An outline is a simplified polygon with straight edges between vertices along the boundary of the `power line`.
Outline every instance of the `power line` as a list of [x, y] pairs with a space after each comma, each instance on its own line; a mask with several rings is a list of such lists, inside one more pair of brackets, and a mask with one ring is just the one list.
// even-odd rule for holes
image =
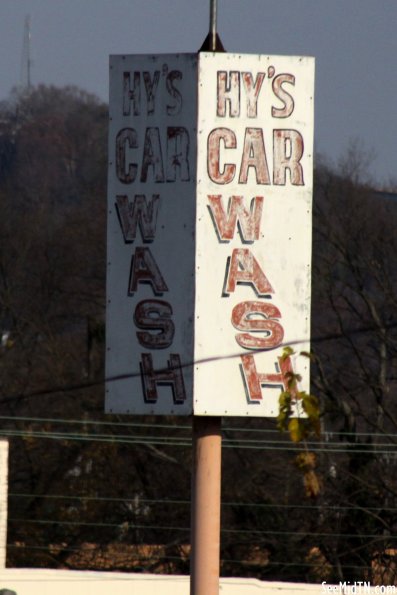
[[[233, 440], [223, 437], [223, 448], [236, 448], [246, 450], [251, 450], [293, 452], [302, 452], [310, 448], [311, 452], [320, 453], [347, 454], [384, 455], [397, 454], [397, 445], [384, 443], [366, 446], [365, 444], [355, 443], [348, 445], [342, 442], [326, 443], [319, 442], [293, 443], [288, 440], [284, 441], [277, 441], [273, 440], [267, 441], [253, 441], [246, 439]], [[8, 438], [33, 438], [65, 441], [96, 442], [116, 444], [147, 445], [177, 447], [191, 447], [191, 440], [169, 436], [118, 436], [117, 434], [105, 435], [91, 433], [79, 434], [59, 432], [5, 429], [0, 429], [0, 436]]]
[[[0, 416], [0, 420], [17, 422], [41, 423], [45, 424], [49, 423], [71, 425], [125, 427], [134, 428], [180, 430], [191, 432], [192, 428], [191, 423], [182, 425], [183, 424], [161, 423], [133, 422], [107, 421], [83, 419], [48, 418], [44, 417], [8, 416]], [[391, 438], [394, 442], [397, 438], [396, 433], [376, 432], [365, 432], [357, 431], [353, 432], [343, 431], [329, 431], [325, 430], [324, 434], [328, 436], [336, 435], [340, 438], [351, 437]], [[280, 430], [272, 428], [258, 428], [231, 426], [223, 426], [223, 432], [270, 434], [280, 436]], [[339, 441], [333, 441], [326, 439], [326, 444], [339, 444]], [[376, 446], [382, 445], [387, 447], [391, 443], [377, 443]], [[224, 437], [223, 440], [227, 440], [234, 441], [235, 439]], [[238, 439], [244, 441], [249, 439]], [[88, 435], [85, 432], [83, 436]], [[283, 441], [274, 441], [281, 443]], [[266, 442], [274, 442], [270, 440]], [[368, 448], [372, 448], [370, 444]]]
[[[104, 528], [117, 528], [124, 531], [133, 530], [184, 532], [190, 532], [190, 526], [170, 526], [137, 524], [127, 521], [116, 523], [97, 522], [75, 521], [71, 520], [67, 521], [56, 519], [37, 519], [15, 518], [9, 518], [7, 522], [14, 523], [25, 523], [41, 525], [74, 526]], [[261, 535], [283, 537], [283, 538], [300, 537], [304, 538], [309, 537], [361, 539], [372, 539], [378, 541], [388, 541], [395, 538], [383, 534], [343, 533], [300, 530], [288, 531], [269, 529], [260, 529], [256, 528], [242, 529], [235, 529], [222, 527], [220, 531], [225, 534], [248, 535]]]
[[[397, 507], [385, 506], [368, 506], [362, 507], [350, 505], [340, 505], [314, 504], [280, 503], [276, 502], [272, 503], [244, 502], [238, 501], [221, 501], [222, 507], [233, 507], [263, 509], [300, 510], [313, 510], [345, 512], [350, 512], [358, 509], [365, 512], [383, 512], [381, 511], [393, 512], [397, 511]], [[42, 499], [71, 501], [94, 502], [125, 503], [136, 501], [136, 496], [114, 497], [76, 495], [54, 494], [15, 493], [14, 493], [10, 492], [8, 495], [10, 499], [17, 498]], [[139, 504], [146, 505], [144, 504], [180, 506], [182, 505], [191, 506], [191, 500], [169, 499], [165, 498], [159, 499], [143, 498], [139, 497]]]
[[79, 419], [49, 418], [20, 416], [14, 415], [16, 416], [0, 416], [0, 420], [15, 421], [37, 422], [42, 423], [55, 423], [66, 424], [87, 425], [110, 426], [120, 426], [135, 427], [175, 429], [180, 429], [191, 430], [191, 424], [182, 425], [161, 423], [131, 422], [107, 421]]
[[[4, 428], [0, 430], [0, 436], [23, 438], [39, 438], [57, 440], [109, 442], [113, 444], [159, 444], [169, 446], [191, 446], [190, 437], [183, 438], [179, 436], [159, 434], [154, 435], [126, 434], [111, 433], [106, 434], [89, 431], [79, 432], [47, 430]], [[374, 445], [362, 443], [347, 443], [340, 441], [341, 437], [350, 435], [395, 438], [394, 434], [372, 434], [364, 432], [356, 434], [350, 433], [338, 434], [339, 440], [332, 440], [313, 442], [307, 441], [306, 445], [315, 452], [371, 454], [375, 452], [379, 454], [393, 454], [397, 452], [397, 445], [393, 442], [378, 442]], [[262, 438], [266, 434], [282, 436], [279, 430], [268, 429], [232, 428], [224, 428], [225, 432], [251, 432], [259, 433], [261, 437], [253, 439], [247, 438], [236, 438], [228, 436], [223, 436], [223, 447], [228, 448], [233, 448], [271, 450], [290, 450], [295, 451], [306, 447], [305, 445], [291, 443], [287, 438]], [[80, 420], [71, 420], [48, 418], [0, 416], [0, 419], [16, 422], [39, 423], [45, 424], [49, 423], [82, 426], [88, 425], [101, 427], [108, 426], [128, 427], [141, 429], [170, 430], [191, 430], [191, 425], [154, 424], [141, 422], [137, 423], [120, 423]]]
[[[94, 381], [76, 383], [49, 387], [32, 391], [22, 394], [9, 395], [2, 398], [0, 404], [23, 400], [62, 392], [69, 393], [90, 388], [94, 388], [105, 384], [122, 380], [137, 378], [141, 377], [141, 371], [136, 371], [117, 375]], [[379, 331], [379, 327], [373, 326], [367, 326], [336, 333], [310, 338], [311, 344], [343, 339], [356, 335], [370, 332]], [[219, 361], [234, 359], [241, 357], [246, 352], [237, 352], [227, 355], [209, 357], [194, 361], [181, 364], [180, 368], [184, 369]], [[308, 339], [299, 339], [280, 344], [279, 348], [290, 347], [305, 344]], [[397, 322], [388, 323], [382, 324], [382, 332], [392, 329], [397, 328]], [[257, 349], [256, 353], [268, 350], [263, 350]]]

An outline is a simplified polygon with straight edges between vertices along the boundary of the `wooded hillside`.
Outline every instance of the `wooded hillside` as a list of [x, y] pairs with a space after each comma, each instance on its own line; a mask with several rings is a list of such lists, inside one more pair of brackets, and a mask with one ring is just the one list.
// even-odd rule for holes
[[[11, 438], [7, 566], [189, 572], [188, 550], [190, 517], [191, 420], [103, 415], [104, 392], [107, 126], [107, 106], [78, 88], [37, 87], [28, 94], [14, 94], [0, 109], [0, 435]], [[315, 581], [370, 580], [374, 584], [395, 584], [396, 578], [397, 461], [396, 456], [397, 406], [396, 391], [397, 323], [397, 197], [393, 193], [377, 192], [359, 176], [360, 152], [354, 153], [336, 170], [320, 164], [315, 170], [312, 323], [312, 391], [320, 400], [322, 437], [299, 445], [277, 430], [275, 420], [224, 419], [222, 538], [222, 574], [273, 580]], [[306, 449], [313, 454], [311, 466], [297, 464], [297, 455]], [[314, 473], [319, 489], [310, 489], [310, 472]]]

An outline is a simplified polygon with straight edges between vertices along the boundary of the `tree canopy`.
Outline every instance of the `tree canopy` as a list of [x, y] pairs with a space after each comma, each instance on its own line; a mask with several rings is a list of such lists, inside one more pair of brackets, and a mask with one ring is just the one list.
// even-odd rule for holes
[[[191, 454], [190, 420], [104, 416], [105, 254], [107, 145], [107, 106], [79, 89], [40, 86], [25, 94], [17, 93], [0, 106], [0, 402], [1, 434], [10, 438], [9, 516], [7, 562], [9, 566], [71, 568], [102, 568], [188, 573], [188, 561]], [[397, 238], [397, 199], [394, 194], [378, 191], [360, 177], [363, 162], [356, 150], [336, 169], [319, 163], [315, 172], [312, 289], [312, 391], [320, 403], [321, 437], [295, 444], [277, 430], [274, 419], [229, 420], [223, 425], [222, 544], [222, 574], [265, 579], [310, 581], [369, 580], [378, 584], [395, 583], [397, 487], [395, 481], [397, 404], [394, 397], [397, 349]], [[306, 489], [309, 472], [315, 472], [319, 490]], [[296, 457], [310, 451], [310, 458]]]

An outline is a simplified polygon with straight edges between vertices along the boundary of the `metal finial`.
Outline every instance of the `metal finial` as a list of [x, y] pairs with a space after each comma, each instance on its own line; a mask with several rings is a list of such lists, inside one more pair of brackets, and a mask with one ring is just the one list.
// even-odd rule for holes
[[210, 0], [210, 39], [211, 46], [210, 51], [216, 51], [217, 24], [217, 0]]
[[210, 25], [209, 32], [199, 51], [224, 52], [225, 50], [221, 41], [217, 33], [217, 0], [210, 0]]

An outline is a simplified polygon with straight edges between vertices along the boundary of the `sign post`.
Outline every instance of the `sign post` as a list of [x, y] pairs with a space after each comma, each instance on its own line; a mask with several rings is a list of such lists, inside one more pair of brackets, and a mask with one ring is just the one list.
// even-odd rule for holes
[[284, 345], [292, 345], [296, 351], [310, 351], [310, 298], [314, 59], [305, 57], [259, 56], [202, 51], [198, 54], [110, 56], [110, 116], [109, 139], [106, 412], [154, 415], [193, 415], [194, 474], [193, 479], [191, 595], [216, 595], [219, 589], [221, 416], [277, 417], [279, 391], [286, 388], [291, 371], [301, 376], [299, 390], [309, 391], [309, 363], [306, 358], [282, 357]]
[[[221, 472], [222, 452], [221, 417], [193, 416], [193, 458], [192, 481], [191, 524], [190, 595], [219, 595], [220, 562], [221, 495]], [[217, 34], [217, 0], [210, 0], [210, 14], [209, 33], [200, 51], [225, 51]]]
[[192, 486], [191, 519], [191, 555], [190, 578], [190, 595], [217, 595], [219, 591], [220, 561], [221, 476], [221, 417], [207, 417], [193, 416], [193, 463]]

